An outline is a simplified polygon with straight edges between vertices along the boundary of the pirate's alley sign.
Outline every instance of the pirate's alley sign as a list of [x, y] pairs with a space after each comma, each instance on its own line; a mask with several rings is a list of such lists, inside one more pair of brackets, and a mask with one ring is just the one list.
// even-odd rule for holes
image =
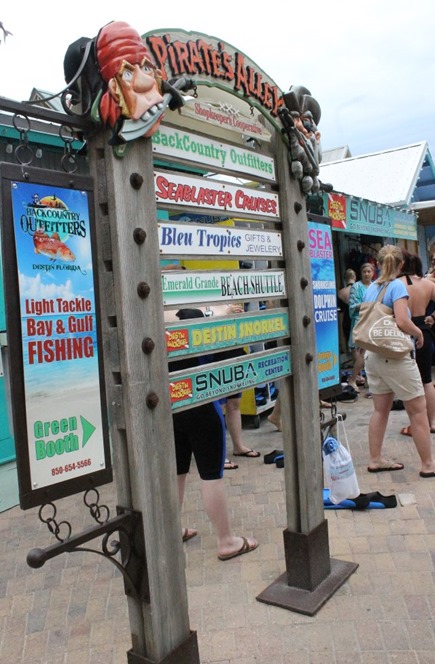
[[[281, 92], [273, 80], [244, 54], [214, 37], [181, 31], [157, 30], [142, 36], [133, 28], [123, 21], [114, 21], [104, 26], [93, 40], [81, 39], [70, 45], [65, 56], [64, 69], [70, 95], [69, 108], [79, 105], [82, 114], [91, 111], [91, 116], [113, 128], [113, 143], [124, 142], [143, 136], [149, 137], [156, 132], [167, 109], [174, 110], [185, 105], [182, 93], [193, 92], [201, 85], [211, 86], [230, 93], [256, 107], [278, 128], [278, 110], [283, 103]], [[224, 115], [231, 123], [231, 109], [222, 107], [219, 112], [207, 103], [197, 113], [221, 122]], [[264, 134], [254, 117], [244, 123], [251, 133]]]
[[236, 48], [215, 37], [181, 30], [155, 30], [142, 36], [126, 22], [114, 21], [104, 26], [94, 39], [81, 38], [69, 46], [64, 59], [64, 69], [67, 86], [61, 97], [65, 112], [86, 115], [112, 129], [111, 143], [116, 147], [141, 137], [150, 137], [156, 134], [167, 111], [181, 110], [181, 114], [199, 121], [233, 130], [251, 140], [268, 141], [272, 137], [269, 129], [275, 128], [287, 143], [292, 175], [300, 181], [303, 192], [319, 190], [320, 134], [317, 126], [320, 119], [320, 106], [304, 86], [292, 86], [284, 95], [274, 81], [247, 56]]

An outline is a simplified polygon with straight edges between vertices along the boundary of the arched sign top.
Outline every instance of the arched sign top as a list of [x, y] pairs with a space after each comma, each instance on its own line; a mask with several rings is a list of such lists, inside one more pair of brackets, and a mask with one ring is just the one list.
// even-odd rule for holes
[[[93, 120], [112, 128], [111, 143], [119, 157], [124, 153], [124, 144], [142, 137], [150, 138], [156, 133], [167, 110], [173, 111], [183, 109], [182, 114], [194, 116], [199, 120], [230, 127], [246, 139], [270, 140], [272, 134], [265, 125], [266, 118], [287, 144], [289, 149], [292, 175], [301, 182], [302, 191], [319, 191], [320, 133], [317, 126], [321, 115], [320, 106], [304, 86], [292, 86], [284, 95], [274, 81], [242, 52], [218, 38], [178, 29], [162, 29], [146, 33], [142, 36], [125, 21], [112, 21], [101, 28], [97, 36], [91, 40], [82, 38], [70, 45], [64, 59], [65, 77], [69, 82], [62, 96], [64, 109], [68, 112], [79, 106], [82, 114], [90, 114]], [[207, 99], [194, 100], [200, 86], [208, 86]], [[257, 119], [253, 114], [254, 106], [260, 113]], [[189, 109], [187, 100], [195, 102]]]
[[142, 37], [156, 65], [166, 80], [184, 76], [192, 78], [197, 85], [206, 85], [228, 93], [255, 107], [279, 130], [283, 127], [278, 121], [278, 110], [284, 103], [282, 92], [274, 81], [260, 67], [241, 51], [219, 38], [195, 32], [190, 32], [179, 29], [160, 29], [145, 33]]

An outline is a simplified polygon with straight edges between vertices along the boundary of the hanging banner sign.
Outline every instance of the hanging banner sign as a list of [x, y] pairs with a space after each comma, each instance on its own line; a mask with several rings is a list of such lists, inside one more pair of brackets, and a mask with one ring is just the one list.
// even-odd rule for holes
[[348, 233], [364, 234], [382, 237], [417, 240], [417, 222], [416, 217], [413, 213], [405, 212], [389, 206], [335, 192], [323, 194], [325, 215], [331, 218], [333, 230], [342, 231]]
[[160, 126], [159, 130], [152, 136], [152, 149], [155, 154], [191, 162], [208, 166], [212, 168], [224, 169], [237, 172], [239, 176], [243, 174], [266, 180], [275, 181], [275, 168], [273, 159], [237, 146], [233, 146], [202, 136], [166, 126]]
[[168, 172], [155, 171], [155, 181], [156, 203], [168, 206], [188, 206], [192, 208], [211, 209], [221, 212], [234, 213], [255, 218], [262, 217], [279, 219], [279, 206], [278, 195], [261, 190], [255, 190], [244, 187], [239, 187], [222, 182], [201, 178], [195, 178]]
[[308, 222], [309, 246], [313, 284], [314, 312], [317, 356], [318, 384], [319, 390], [338, 385], [340, 381], [338, 319], [335, 275], [331, 228], [327, 224]]
[[285, 296], [284, 270], [257, 271], [245, 270], [241, 270], [234, 272], [184, 271], [178, 272], [174, 271], [162, 273], [163, 305], [175, 305], [191, 303], [204, 303], [235, 300], [240, 301], [255, 299], [263, 300], [274, 299]]
[[181, 115], [204, 123], [216, 127], [221, 127], [231, 130], [240, 135], [240, 133], [258, 140], [270, 142], [272, 134], [262, 123], [232, 106], [226, 103], [222, 103], [204, 100], [193, 99], [187, 102], [179, 110]]
[[245, 314], [241, 317], [221, 317], [214, 319], [197, 319], [193, 322], [185, 322], [181, 324], [166, 325], [166, 347], [169, 358], [196, 354], [225, 349], [230, 347], [246, 345], [285, 337], [289, 335], [288, 313], [281, 311], [260, 313], [254, 312]]
[[172, 408], [174, 410], [204, 403], [218, 399], [229, 394], [239, 392], [265, 382], [269, 382], [290, 375], [291, 371], [290, 350], [287, 346], [277, 350], [255, 353], [240, 359], [227, 360], [219, 364], [202, 365], [201, 367], [170, 373], [170, 396]]
[[203, 225], [164, 223], [160, 222], [158, 226], [160, 249], [161, 255], [194, 255], [220, 257], [226, 258], [232, 256], [259, 258], [278, 258], [283, 256], [282, 249], [281, 233], [270, 231], [255, 231], [231, 227], [223, 227]]
[[[94, 244], [91, 216], [91, 180], [80, 176], [71, 186], [72, 176], [44, 172], [33, 168], [36, 174], [27, 181], [2, 178], [3, 207], [3, 255], [11, 377], [11, 386], [20, 491], [20, 505], [25, 508], [46, 502], [111, 480], [109, 447], [99, 324], [97, 319], [96, 276], [93, 266]], [[21, 168], [8, 166], [3, 172], [22, 176]], [[69, 186], [59, 186], [59, 181], [68, 182]]]

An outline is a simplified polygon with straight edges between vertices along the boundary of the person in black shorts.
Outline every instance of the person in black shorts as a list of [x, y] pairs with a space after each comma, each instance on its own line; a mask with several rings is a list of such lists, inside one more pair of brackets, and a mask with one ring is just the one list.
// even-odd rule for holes
[[[222, 410], [218, 402], [212, 402], [173, 414], [173, 422], [180, 506], [183, 502], [186, 483], [193, 454], [201, 480], [201, 490], [204, 506], [217, 538], [218, 559], [226, 560], [257, 549], [258, 543], [254, 538], [234, 536], [231, 528], [225, 486], [223, 476], [226, 448], [226, 437], [224, 420]], [[169, 363], [169, 371], [176, 371], [204, 364], [209, 358], [186, 358]], [[200, 309], [182, 309], [175, 314], [179, 320], [204, 316]], [[182, 534], [184, 542], [197, 535], [197, 530], [185, 528]]]

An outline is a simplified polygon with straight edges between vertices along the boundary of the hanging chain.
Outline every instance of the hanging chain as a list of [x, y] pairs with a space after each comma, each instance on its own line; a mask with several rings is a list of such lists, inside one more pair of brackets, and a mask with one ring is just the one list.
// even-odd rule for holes
[[72, 146], [74, 139], [73, 131], [72, 128], [66, 125], [61, 125], [59, 129], [59, 135], [61, 139], [64, 143], [64, 153], [61, 159], [61, 165], [63, 169], [66, 173], [72, 173], [76, 172], [78, 167], [77, 160], [77, 151], [74, 151]]
[[[38, 515], [41, 522], [45, 523], [50, 531], [56, 538], [59, 542], [63, 542], [68, 539], [71, 535], [72, 529], [71, 524], [67, 521], [62, 521], [58, 523], [56, 520], [57, 509], [53, 503], [46, 503], [40, 507]], [[66, 527], [66, 531], [65, 535], [61, 537], [60, 533], [63, 526]], [[52, 516], [48, 515], [50, 508], [52, 511]], [[46, 516], [43, 515], [43, 510], [46, 514]]]
[[[107, 523], [110, 517], [110, 512], [109, 508], [105, 505], [98, 505], [100, 497], [99, 492], [94, 488], [86, 490], [83, 498], [85, 505], [89, 508], [91, 515], [97, 523], [102, 524]], [[96, 496], [95, 500], [92, 503], [91, 492], [94, 492]]]
[[35, 155], [29, 144], [28, 136], [30, 129], [30, 120], [26, 115], [16, 114], [13, 117], [13, 125], [19, 134], [19, 145], [15, 148], [14, 152], [17, 162], [23, 166], [27, 166], [31, 164]]

